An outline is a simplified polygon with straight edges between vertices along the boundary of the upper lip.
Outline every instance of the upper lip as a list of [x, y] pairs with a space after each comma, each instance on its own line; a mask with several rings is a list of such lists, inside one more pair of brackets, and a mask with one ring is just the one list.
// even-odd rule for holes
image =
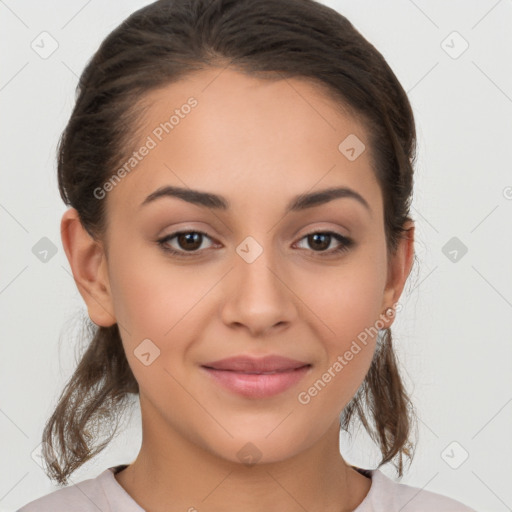
[[249, 373], [266, 372], [291, 370], [310, 365], [305, 362], [278, 355], [269, 355], [257, 358], [250, 356], [235, 356], [203, 364], [204, 367], [220, 370], [224, 370]]

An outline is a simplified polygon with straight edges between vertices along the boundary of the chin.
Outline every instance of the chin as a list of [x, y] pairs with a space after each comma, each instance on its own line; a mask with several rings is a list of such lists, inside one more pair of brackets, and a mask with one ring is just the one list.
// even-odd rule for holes
[[245, 432], [242, 428], [238, 433], [228, 429], [234, 437], [216, 442], [210, 439], [209, 448], [215, 455], [231, 462], [251, 466], [258, 464], [276, 463], [290, 458], [307, 449], [309, 445], [314, 443], [314, 439], [309, 443], [304, 439], [304, 435], [298, 432], [292, 433], [285, 428], [277, 426], [280, 422], [275, 422], [271, 429], [251, 429]]

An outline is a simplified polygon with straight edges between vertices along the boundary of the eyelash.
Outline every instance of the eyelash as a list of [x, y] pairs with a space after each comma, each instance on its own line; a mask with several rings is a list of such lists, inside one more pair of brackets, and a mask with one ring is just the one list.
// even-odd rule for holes
[[[316, 234], [330, 235], [336, 240], [342, 244], [336, 248], [325, 251], [311, 251], [322, 257], [330, 256], [340, 254], [349, 251], [354, 244], [353, 240], [336, 232], [330, 231], [322, 231], [318, 230], [305, 234], [300, 240]], [[188, 258], [198, 255], [201, 251], [179, 251], [169, 247], [166, 243], [178, 236], [182, 234], [199, 234], [208, 238], [210, 238], [208, 234], [199, 230], [184, 230], [175, 232], [156, 241], [163, 251], [173, 256]]]

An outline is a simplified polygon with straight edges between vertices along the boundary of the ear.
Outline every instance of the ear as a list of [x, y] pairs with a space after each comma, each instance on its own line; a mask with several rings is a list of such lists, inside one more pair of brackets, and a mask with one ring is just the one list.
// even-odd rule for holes
[[61, 238], [66, 255], [72, 270], [73, 276], [78, 289], [87, 306], [89, 317], [98, 326], [108, 327], [116, 323], [113, 311], [113, 306], [108, 277], [108, 271], [106, 258], [102, 244], [92, 238], [82, 224], [76, 209], [70, 208], [63, 215], [61, 222]]
[[404, 238], [400, 240], [396, 251], [388, 263], [388, 277], [383, 297], [382, 310], [380, 318], [385, 324], [384, 328], [389, 328], [392, 324], [396, 315], [394, 309], [392, 314], [386, 315], [386, 309], [391, 307], [398, 302], [414, 262], [414, 240], [415, 226], [413, 221], [407, 221], [404, 227], [408, 230], [403, 234]]

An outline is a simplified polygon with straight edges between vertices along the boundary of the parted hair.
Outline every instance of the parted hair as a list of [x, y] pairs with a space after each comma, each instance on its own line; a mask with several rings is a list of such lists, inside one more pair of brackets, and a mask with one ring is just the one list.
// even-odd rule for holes
[[[342, 108], [354, 115], [364, 126], [375, 175], [382, 191], [387, 255], [394, 255], [401, 237], [407, 236], [406, 222], [410, 220], [416, 144], [415, 121], [407, 95], [381, 53], [340, 13], [313, 0], [159, 0], [134, 12], [107, 36], [87, 64], [79, 79], [73, 111], [59, 141], [57, 155], [59, 191], [65, 204], [77, 210], [83, 226], [94, 239], [103, 240], [106, 227], [105, 202], [96, 197], [94, 190], [101, 187], [131, 152], [137, 137], [140, 101], [145, 94], [184, 78], [192, 72], [210, 68], [230, 67], [251, 76], [274, 80], [296, 77], [318, 85]], [[74, 471], [105, 448], [115, 435], [120, 417], [139, 388], [126, 358], [117, 324], [102, 328], [84, 317], [85, 347], [44, 428], [42, 455], [50, 478], [63, 486]], [[359, 420], [382, 454], [379, 466], [391, 461], [402, 477], [404, 456], [412, 461], [415, 444], [411, 439], [416, 419], [413, 406], [404, 385], [389, 328], [382, 331], [369, 370], [356, 394], [344, 409], [340, 418], [341, 428], [348, 432], [354, 420]]]

